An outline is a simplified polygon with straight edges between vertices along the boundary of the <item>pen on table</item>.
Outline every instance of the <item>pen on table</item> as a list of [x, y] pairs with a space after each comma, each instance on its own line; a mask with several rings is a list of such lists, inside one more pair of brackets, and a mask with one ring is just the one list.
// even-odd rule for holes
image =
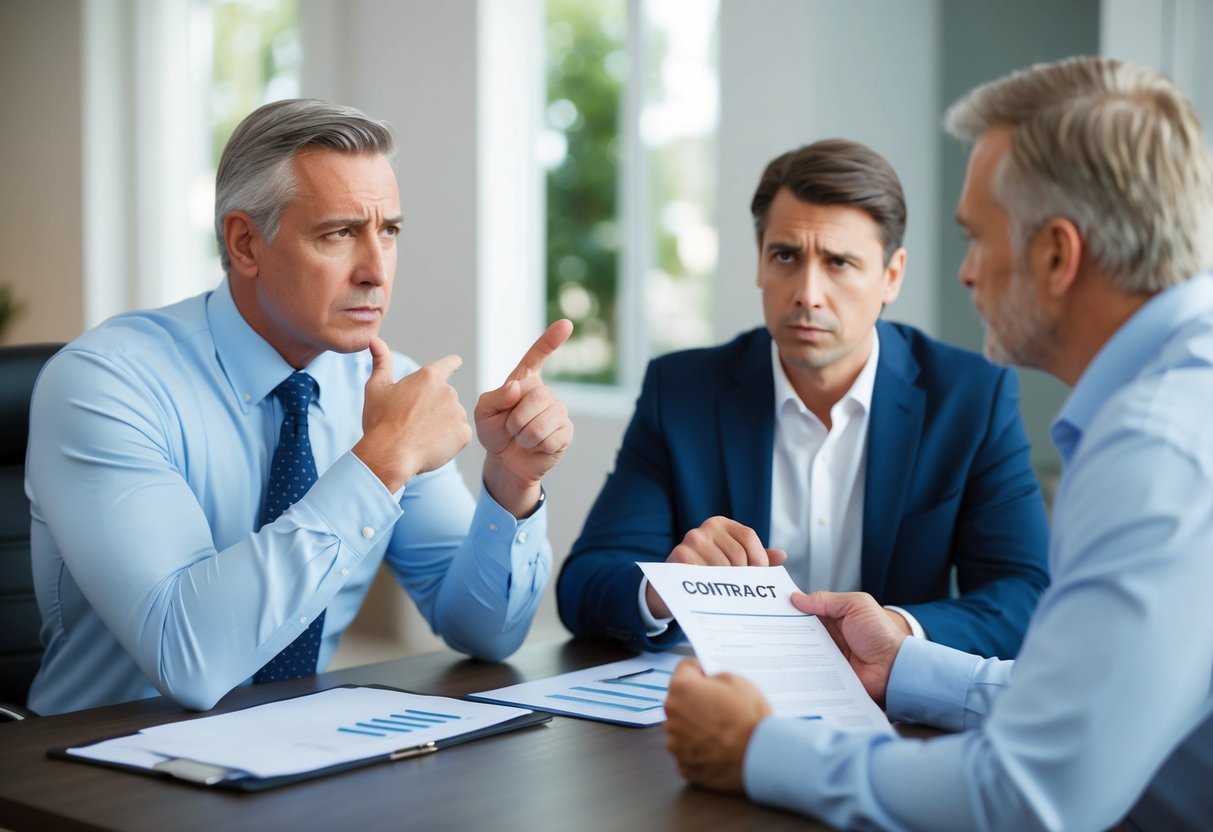
[[438, 750], [435, 742], [431, 741], [422, 745], [410, 748], [398, 750], [389, 755], [389, 760], [394, 761], [433, 752]]
[[647, 674], [654, 671], [651, 667], [646, 669], [624, 674], [614, 677], [596, 680], [601, 683], [619, 681]]

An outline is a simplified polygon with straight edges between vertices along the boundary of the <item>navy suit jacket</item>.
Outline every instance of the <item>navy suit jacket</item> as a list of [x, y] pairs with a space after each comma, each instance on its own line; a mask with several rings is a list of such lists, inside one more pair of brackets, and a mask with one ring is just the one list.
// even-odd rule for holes
[[[1020, 419], [1016, 376], [975, 354], [934, 341], [912, 327], [880, 321], [880, 349], [869, 419], [862, 539], [861, 588], [882, 603], [899, 605], [915, 616], [931, 640], [988, 657], [1014, 658], [1047, 577], [1047, 522], [1042, 497], [1030, 463], [1030, 448]], [[562, 622], [577, 636], [612, 638], [637, 649], [662, 650], [682, 639], [676, 625], [649, 639], [637, 602], [642, 574], [635, 561], [664, 561], [686, 533], [713, 515], [726, 515], [752, 528], [768, 547], [775, 415], [769, 332], [757, 328], [722, 346], [669, 354], [651, 362], [615, 464], [558, 578], [557, 599]], [[959, 597], [949, 597], [951, 569], [955, 568]]]

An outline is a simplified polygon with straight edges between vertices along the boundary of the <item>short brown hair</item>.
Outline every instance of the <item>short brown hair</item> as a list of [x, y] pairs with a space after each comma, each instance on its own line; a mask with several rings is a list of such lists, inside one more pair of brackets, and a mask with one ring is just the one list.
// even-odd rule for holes
[[761, 245], [768, 219], [770, 206], [780, 188], [787, 188], [798, 200], [821, 206], [838, 205], [854, 207], [868, 214], [877, 225], [884, 251], [885, 266], [902, 245], [906, 224], [906, 203], [900, 180], [891, 165], [884, 157], [860, 143], [842, 139], [829, 139], [812, 143], [781, 155], [770, 162], [764, 171], [752, 199], [751, 208], [757, 239]]

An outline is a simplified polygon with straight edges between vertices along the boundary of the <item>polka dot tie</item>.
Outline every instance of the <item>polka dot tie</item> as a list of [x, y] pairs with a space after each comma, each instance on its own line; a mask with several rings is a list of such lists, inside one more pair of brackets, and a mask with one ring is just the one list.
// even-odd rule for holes
[[[306, 372], [295, 372], [272, 391], [283, 405], [284, 415], [279, 441], [272, 460], [269, 479], [261, 514], [261, 526], [273, 522], [292, 504], [305, 494], [318, 477], [308, 432], [308, 406], [317, 392], [317, 382]], [[305, 631], [254, 675], [256, 684], [292, 679], [315, 674], [325, 614], [323, 610], [311, 623]]]

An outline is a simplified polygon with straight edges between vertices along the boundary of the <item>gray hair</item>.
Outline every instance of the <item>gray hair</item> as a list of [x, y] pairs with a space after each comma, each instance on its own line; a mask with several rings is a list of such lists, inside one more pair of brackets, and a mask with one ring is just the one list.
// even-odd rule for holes
[[1153, 293], [1182, 281], [1213, 263], [1213, 168], [1193, 105], [1162, 73], [1112, 59], [1081, 57], [1031, 67], [978, 87], [957, 101], [944, 116], [947, 130], [959, 139], [974, 141], [989, 128], [1004, 125], [1012, 129], [1011, 147], [994, 178], [992, 193], [1008, 214], [1017, 258], [1024, 255], [1031, 236], [1051, 217], [1065, 217], [1075, 224], [1092, 257], [1118, 288], [1131, 293]]
[[269, 242], [276, 236], [282, 211], [295, 196], [296, 182], [291, 160], [304, 147], [319, 147], [352, 154], [380, 154], [390, 157], [394, 150], [393, 134], [386, 122], [372, 120], [356, 109], [313, 99], [289, 99], [264, 105], [251, 113], [239, 124], [225, 146], [216, 177], [215, 230], [222, 266], [225, 272], [230, 271], [230, 259], [224, 239], [223, 223], [226, 216], [234, 210], [244, 211]]

